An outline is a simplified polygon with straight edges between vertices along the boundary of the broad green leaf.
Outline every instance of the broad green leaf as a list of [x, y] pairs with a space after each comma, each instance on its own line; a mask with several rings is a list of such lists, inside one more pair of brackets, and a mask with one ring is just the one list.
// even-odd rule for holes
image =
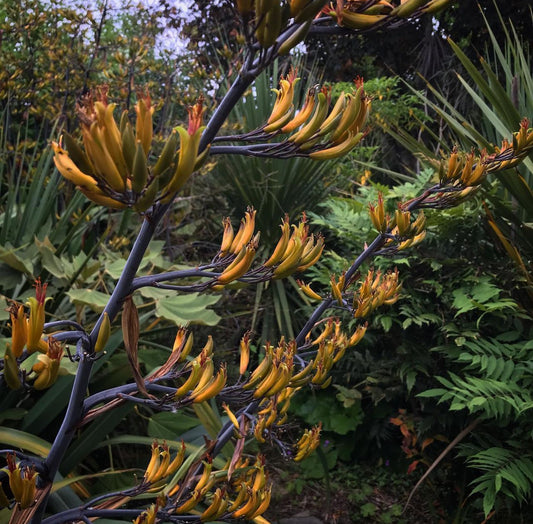
[[475, 286], [472, 290], [472, 298], [477, 301], [481, 303], [485, 303], [491, 298], [499, 296], [500, 290], [496, 286], [486, 279]]
[[497, 474], [495, 477], [495, 488], [496, 492], [500, 491], [500, 490], [502, 486], [502, 478], [501, 474]]
[[[154, 438], [142, 436], [125, 434], [116, 437], [112, 437], [104, 440], [96, 445], [96, 448], [100, 448], [114, 445], [121, 446], [129, 444], [136, 444], [145, 445], [148, 447], [152, 445]], [[170, 449], [180, 449], [182, 445], [180, 441], [168, 439], [166, 442]]]
[[533, 216], [533, 191], [523, 177], [510, 170], [496, 173], [497, 180], [508, 189], [528, 214], [529, 216]]
[[217, 296], [193, 293], [189, 295], [179, 295], [157, 300], [155, 310], [156, 316], [173, 322], [178, 325], [199, 324], [209, 325], [213, 326], [219, 322], [220, 317], [213, 311], [206, 308], [218, 302], [221, 297]]
[[454, 52], [461, 62], [474, 82], [480, 89], [485, 96], [494, 104], [498, 104], [498, 101], [494, 95], [491, 88], [488, 83], [480, 73], [477, 68], [455, 42], [450, 37], [448, 41]]
[[417, 397], [426, 398], [431, 398], [438, 397], [448, 392], [447, 391], [447, 390], [440, 388], [436, 388], [428, 390], [427, 390], [418, 394], [417, 393]]
[[[23, 256], [21, 251], [11, 247], [7, 244], [4, 246], [0, 245], [0, 260], [12, 268], [31, 277], [33, 274], [33, 265], [30, 258], [27, 258]], [[16, 251], [20, 251], [17, 255]]]
[[222, 422], [218, 412], [215, 411], [208, 401], [200, 403], [196, 403], [192, 405], [196, 415], [203, 426], [207, 431], [211, 438], [215, 438], [218, 433], [222, 427]]
[[501, 120], [496, 112], [492, 110], [488, 104], [484, 101], [482, 97], [478, 95], [475, 91], [460, 75], [456, 75], [465, 89], [470, 95], [474, 101], [480, 108], [500, 135], [504, 137], [508, 135], [509, 131]]
[[466, 295], [462, 289], [458, 289], [452, 293], [454, 298], [453, 303], [453, 307], [458, 310], [455, 316], [456, 317], [463, 313], [473, 310], [475, 307], [473, 303], [471, 298]]
[[132, 472], [136, 472], [143, 471], [139, 468], [131, 468], [129, 469], [124, 469], [108, 471], [97, 472], [90, 474], [84, 475], [72, 476], [64, 478], [60, 481], [54, 482], [51, 492], [53, 493], [65, 487], [77, 482], [81, 481], [90, 480], [104, 476], [116, 475], [124, 473]]
[[519, 114], [498, 78], [487, 62], [481, 57], [480, 62], [489, 79], [490, 84], [493, 96], [491, 99], [497, 101], [500, 107], [498, 114], [500, 117], [505, 119], [506, 128], [516, 131], [518, 128], [521, 118], [520, 114]]
[[74, 304], [85, 305], [90, 307], [94, 311], [99, 313], [103, 311], [109, 300], [109, 295], [96, 290], [88, 289], [71, 289], [66, 293]]
[[7, 301], [3, 298], [0, 297], [0, 322], [7, 320], [10, 318], [8, 311], [7, 312], [8, 305]]
[[485, 492], [483, 499], [483, 508], [486, 519], [494, 506], [496, 495], [494, 485], [491, 484]]
[[141, 268], [145, 268], [150, 265], [155, 266], [161, 268], [166, 268], [169, 264], [162, 256], [164, 249], [165, 242], [161, 240], [152, 240], [149, 245], [146, 253], [143, 259], [143, 262]]
[[99, 417], [89, 425], [85, 426], [80, 435], [73, 442], [67, 451], [60, 467], [61, 474], [66, 475], [76, 468], [97, 446], [108, 434], [112, 432], [115, 428], [124, 418], [129, 413], [133, 410], [134, 405], [130, 403], [126, 403], [104, 414]]
[[408, 392], [411, 392], [414, 385], [416, 381], [417, 371], [415, 370], [411, 370], [407, 373], [406, 378], [406, 384]]
[[105, 271], [114, 279], [118, 279], [122, 273], [126, 263], [126, 259], [118, 259], [110, 263], [105, 265]]
[[22, 408], [13, 408], [0, 411], [0, 423], [3, 423], [4, 420], [19, 420], [23, 418], [27, 412], [27, 410]]
[[478, 396], [471, 399], [468, 403], [468, 409], [471, 410], [474, 408], [484, 405], [486, 403], [488, 399], [483, 397]]
[[22, 425], [22, 430], [30, 430], [37, 434], [41, 433], [64, 409], [68, 401], [74, 379], [72, 375], [59, 377], [55, 384], [47, 390], [43, 394], [32, 407], [24, 418]]
[[78, 363], [75, 361], [74, 362], [67, 358], [63, 358], [61, 362], [60, 370], [60, 374], [64, 375], [68, 374], [69, 375], [75, 375], [77, 371], [78, 367]]
[[144, 287], [139, 290], [139, 292], [143, 297], [148, 298], [154, 300], [166, 299], [176, 295], [176, 293], [168, 290], [155, 288], [156, 287]]
[[372, 517], [376, 514], [377, 508], [375, 504], [371, 502], [370, 502], [363, 504], [360, 508], [360, 510], [362, 517]]
[[391, 329], [392, 325], [392, 318], [389, 316], [385, 316], [383, 315], [379, 317], [379, 321], [383, 329], [386, 333]]
[[66, 280], [67, 276], [64, 265], [61, 259], [55, 256], [55, 250], [47, 236], [42, 242], [37, 238], [33, 239], [37, 247], [41, 256], [41, 260], [42, 266], [54, 276], [60, 279], [65, 278]]

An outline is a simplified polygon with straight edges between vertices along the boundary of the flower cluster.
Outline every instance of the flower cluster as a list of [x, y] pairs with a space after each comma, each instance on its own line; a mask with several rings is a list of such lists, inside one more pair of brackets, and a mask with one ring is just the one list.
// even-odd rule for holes
[[[185, 445], [181, 449], [174, 460], [170, 462], [167, 445], [152, 444], [152, 456], [145, 474], [145, 482], [140, 487], [140, 491], [148, 491], [160, 490], [156, 503], [142, 513], [135, 522], [144, 524], [155, 522], [157, 511], [163, 507], [165, 511], [181, 515], [193, 512], [199, 514], [201, 522], [205, 522], [228, 518], [249, 520], [258, 519], [267, 509], [270, 503], [271, 487], [267, 482], [263, 457], [258, 456], [253, 464], [248, 458], [239, 457], [230, 469], [230, 461], [222, 470], [215, 470], [210, 456], [206, 454], [198, 466], [201, 470], [200, 474], [186, 478], [181, 485], [173, 480], [165, 480], [182, 464], [185, 451]], [[163, 471], [162, 475], [158, 476], [158, 471]]]
[[63, 144], [52, 143], [55, 164], [60, 173], [92, 201], [110, 208], [122, 209], [130, 207], [141, 213], [157, 202], [168, 203], [185, 183], [204, 158], [199, 152], [199, 142], [203, 130], [202, 123], [204, 108], [202, 99], [189, 109], [189, 124], [187, 129], [181, 126], [176, 127], [167, 140], [157, 160], [152, 165], [149, 160], [152, 145], [154, 108], [148, 93], [139, 93], [135, 108], [136, 116], [135, 130], [130, 121], [127, 112], [123, 112], [118, 124], [114, 117], [115, 104], [108, 103], [106, 88], [101, 88], [84, 98], [78, 109], [80, 118], [83, 147], [68, 133], [63, 133]]
[[306, 157], [316, 160], [329, 160], [345, 155], [355, 147], [366, 134], [365, 127], [371, 106], [371, 99], [365, 93], [362, 79], [357, 79], [352, 93], [342, 92], [330, 110], [331, 97], [329, 88], [316, 86], [308, 90], [300, 110], [295, 113], [295, 86], [299, 80], [294, 69], [291, 69], [287, 76], [280, 78], [279, 89], [274, 89], [276, 97], [272, 111], [266, 123], [257, 129], [245, 134], [218, 138], [220, 141], [224, 140], [250, 142], [264, 142], [285, 134], [289, 135], [285, 140], [271, 143], [255, 144], [249, 147], [249, 155], [286, 158], [297, 156]]
[[38, 279], [35, 286], [36, 290], [35, 297], [29, 297], [27, 304], [29, 308], [29, 316], [22, 304], [13, 303], [9, 309], [12, 335], [11, 344], [7, 346], [5, 351], [3, 376], [9, 388], [15, 390], [21, 388], [23, 372], [19, 368], [18, 360], [23, 356], [25, 350], [27, 355], [38, 352], [37, 362], [33, 365], [31, 372], [35, 374], [33, 387], [39, 390], [49, 388], [57, 379], [60, 369], [60, 364], [63, 353], [62, 345], [51, 335], [43, 339], [43, 332], [45, 321], [45, 304], [47, 300], [46, 293], [47, 284], [43, 284]]
[[214, 268], [224, 268], [212, 283], [211, 288], [215, 290], [220, 290], [225, 286], [237, 280], [248, 282], [283, 278], [297, 272], [302, 272], [316, 263], [322, 254], [324, 242], [323, 238], [309, 233], [309, 228], [304, 214], [298, 225], [291, 226], [286, 216], [281, 225], [281, 236], [269, 258], [252, 271], [251, 267], [258, 247], [259, 233], [254, 235], [256, 211], [250, 207], [241, 221], [238, 231], [234, 231], [229, 218], [223, 220], [224, 232], [219, 251], [213, 263]]
[[[7, 472], [9, 480], [9, 487], [15, 500], [21, 509], [30, 508], [33, 504], [35, 499], [36, 483], [38, 475], [33, 467], [27, 466], [21, 467], [16, 461], [15, 454], [8, 453], [6, 457], [7, 465]], [[1, 490], [0, 507], [7, 506], [9, 502], [2, 488]]]

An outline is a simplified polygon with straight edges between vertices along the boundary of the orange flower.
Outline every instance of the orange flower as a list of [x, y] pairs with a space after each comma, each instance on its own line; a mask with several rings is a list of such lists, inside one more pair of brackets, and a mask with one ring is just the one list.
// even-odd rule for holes
[[46, 389], [53, 385], [57, 379], [61, 359], [63, 355], [63, 350], [60, 343], [50, 336], [48, 339], [48, 349], [47, 353], [38, 356], [38, 361], [33, 365], [32, 370], [34, 372], [38, 375], [33, 384], [33, 387], [38, 390]]
[[30, 297], [27, 304], [30, 308], [30, 312], [28, 324], [27, 337], [27, 348], [30, 353], [37, 351], [44, 353], [48, 350], [48, 346], [41, 338], [43, 331], [45, 319], [45, 308], [47, 284], [41, 284], [40, 278], [35, 282], [36, 293], [36, 297]]
[[27, 319], [22, 305], [18, 306], [14, 302], [9, 311], [11, 320], [12, 342], [11, 350], [14, 357], [19, 359], [26, 344], [28, 335], [28, 328]]
[[7, 462], [9, 481], [9, 486], [15, 499], [19, 504], [21, 509], [25, 509], [29, 507], [33, 504], [35, 497], [35, 487], [38, 474], [36, 473], [34, 468], [27, 466], [21, 469], [16, 462], [14, 454], [8, 453], [6, 458]]

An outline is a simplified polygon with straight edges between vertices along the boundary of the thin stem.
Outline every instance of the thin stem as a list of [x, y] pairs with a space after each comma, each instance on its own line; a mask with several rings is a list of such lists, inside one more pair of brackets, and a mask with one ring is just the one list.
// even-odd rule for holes
[[275, 157], [276, 155], [271, 153], [276, 151], [275, 144], [267, 143], [269, 144], [259, 144], [240, 146], [226, 145], [212, 146], [210, 150], [210, 155], [223, 154], [228, 154], [258, 157]]
[[[59, 524], [81, 520], [85, 517], [89, 518], [93, 517], [108, 518], [114, 519], [124, 517], [131, 521], [142, 513], [144, 509], [95, 509], [75, 508], [77, 509], [68, 510], [53, 516], [47, 518], [42, 521], [42, 524]], [[201, 521], [200, 515], [171, 515], [161, 515], [160, 517], [163, 522], [197, 523]]]
[[76, 374], [67, 410], [61, 426], [44, 463], [47, 474], [47, 480], [51, 482], [58, 470], [61, 461], [72, 439], [78, 422], [82, 415], [83, 400], [92, 369], [93, 359], [86, 352], [82, 352], [80, 362]]
[[50, 329], [54, 329], [62, 327], [74, 327], [76, 330], [80, 331], [84, 331], [84, 328], [78, 323], [74, 321], [70, 320], [59, 320], [50, 322], [44, 324], [43, 330], [45, 331]]
[[[84, 416], [83, 407], [83, 401], [89, 382], [94, 360], [92, 353], [103, 318], [103, 313], [98, 320], [90, 335], [90, 340], [91, 347], [85, 352], [82, 347], [82, 339], [78, 341], [77, 353], [80, 357], [80, 362], [76, 374], [65, 416], [47, 457], [44, 462], [45, 469], [47, 473], [42, 479], [46, 482], [52, 482], [59, 468], [61, 461], [71, 442], [78, 424]], [[151, 218], [144, 220], [141, 229], [126, 263], [123, 271], [104, 311], [108, 314], [112, 321], [119, 312], [122, 302], [129, 292], [132, 281], [140, 265], [145, 252], [154, 233], [156, 225], [163, 215], [168, 206], [163, 206], [155, 210]], [[47, 502], [48, 496], [43, 498], [43, 500], [32, 521], [36, 523], [40, 522]]]
[[[69, 445], [77, 425], [83, 416], [83, 400], [89, 381], [94, 359], [88, 352], [81, 352], [80, 362], [74, 382], [69, 404], [63, 422], [45, 463], [48, 469], [48, 481], [52, 480], [57, 472], [61, 460]], [[153, 216], [152, 220], [145, 219], [125, 266], [124, 270], [114, 290], [104, 311], [108, 313], [111, 320], [115, 318], [123, 301], [130, 289], [131, 283], [142, 260], [144, 254], [153, 235], [157, 221]], [[90, 335], [90, 339], [93, 345], [98, 335], [99, 328], [103, 318], [103, 313]], [[159, 219], [163, 214], [159, 213]]]
[[[130, 383], [103, 391], [86, 398], [83, 404], [83, 409], [84, 413], [91, 409], [99, 404], [104, 403], [119, 398], [120, 395], [126, 395], [137, 391], [138, 389], [136, 383]], [[176, 388], [165, 386], [145, 381], [145, 386], [147, 390], [165, 394], [175, 394]]]
[[[147, 248], [155, 232], [156, 225], [169, 207], [167, 204], [156, 209], [151, 217], [146, 218], [143, 222], [138, 236], [127, 260], [123, 271], [111, 296], [104, 310], [108, 315], [111, 321], [115, 318], [119, 311], [125, 298], [131, 293], [131, 284], [141, 263]], [[101, 323], [104, 317], [102, 313], [90, 335], [91, 340], [94, 345], [98, 335]]]
[[[345, 274], [345, 281], [348, 283], [364, 261], [374, 255], [377, 250], [381, 247], [385, 239], [384, 235], [379, 234], [374, 240], [357, 258]], [[316, 308], [309, 318], [304, 326], [295, 339], [298, 346], [302, 345], [305, 340], [305, 338], [322, 315], [335, 301], [331, 298], [327, 298]]]
[[327, 298], [315, 309], [310, 317], [295, 339], [297, 346], [302, 345], [305, 340], [305, 338], [322, 315], [331, 305], [334, 301], [330, 298]]
[[203, 266], [196, 269], [172, 271], [158, 274], [135, 278], [132, 283], [130, 290], [132, 292], [143, 287], [153, 286], [157, 283], [166, 281], [175, 280], [180, 278], [201, 277], [208, 277], [212, 278], [217, 276], [218, 274], [203, 270], [207, 268], [214, 267], [212, 264], [207, 266]]
[[56, 341], [67, 342], [78, 342], [79, 340], [83, 340], [85, 344], [89, 344], [89, 337], [85, 331], [67, 331], [55, 334], [54, 333], [53, 337]]
[[385, 237], [383, 234], [379, 234], [372, 242], [357, 258], [353, 263], [351, 267], [346, 271], [345, 278], [345, 282], [349, 283], [351, 279], [362, 264], [364, 262], [369, 258], [374, 255], [377, 250], [381, 248], [384, 241], [385, 241]]

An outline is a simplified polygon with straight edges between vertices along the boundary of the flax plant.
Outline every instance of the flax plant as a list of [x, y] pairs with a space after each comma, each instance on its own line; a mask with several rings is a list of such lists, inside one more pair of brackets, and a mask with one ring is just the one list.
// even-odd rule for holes
[[[439, 180], [414, 199], [401, 205], [395, 216], [387, 216], [382, 198], [368, 210], [377, 233], [342, 275], [332, 278], [330, 289], [318, 294], [304, 281], [301, 290], [319, 303], [295, 337], [283, 336], [265, 343], [259, 363], [249, 359], [252, 334], [245, 334], [235, 352], [240, 362], [238, 378], [228, 372], [229, 363], [218, 363], [216, 335], [199, 348], [191, 328], [179, 328], [166, 362], [144, 377], [139, 366], [139, 314], [132, 295], [143, 288], [161, 288], [179, 293], [231, 291], [237, 287], [282, 279], [305, 270], [317, 262], [325, 245], [321, 236], [310, 232], [306, 220], [292, 223], [284, 218], [277, 242], [267, 255], [260, 254], [255, 210], [249, 208], [236, 229], [225, 219], [219, 248], [211, 260], [192, 269], [181, 269], [145, 276], [136, 275], [151, 239], [180, 190], [208, 155], [226, 154], [280, 159], [309, 158], [318, 162], [347, 154], [364, 138], [371, 101], [360, 82], [331, 108], [327, 90], [313, 89], [305, 106], [294, 98], [295, 72], [282, 76], [270, 116], [258, 128], [239, 135], [221, 136], [219, 132], [228, 115], [261, 72], [280, 55], [288, 52], [309, 34], [326, 33], [347, 35], [353, 31], [388, 28], [433, 11], [447, 3], [441, 0], [394, 2], [340, 2], [330, 7], [324, 0], [271, 2], [236, 1], [235, 14], [241, 20], [244, 59], [238, 76], [213, 113], [201, 98], [189, 110], [189, 123], [170, 135], [158, 159], [151, 154], [153, 106], [147, 92], [138, 93], [135, 122], [126, 114], [118, 117], [106, 91], [101, 88], [85, 99], [80, 109], [82, 143], [67, 135], [54, 148], [56, 165], [61, 174], [97, 205], [118, 209], [132, 208], [144, 218], [121, 275], [100, 317], [91, 330], [67, 318], [41, 323], [46, 305], [43, 283], [21, 312], [20, 303], [12, 307], [14, 344], [20, 354], [21, 337], [27, 336], [21, 355], [5, 352], [2, 387], [14, 389], [12, 394], [55, 386], [58, 360], [70, 357], [78, 366], [60, 428], [41, 458], [12, 449], [2, 451], [9, 456], [8, 473], [12, 494], [0, 493], [0, 500], [11, 508], [11, 521], [53, 524], [99, 518], [140, 522], [251, 521], [264, 524], [272, 490], [264, 455], [253, 453], [247, 443], [272, 444], [286, 457], [300, 461], [318, 447], [321, 426], [310, 428], [291, 442], [285, 435], [291, 397], [301, 388], [326, 388], [331, 381], [331, 372], [350, 348], [358, 343], [367, 331], [366, 320], [375, 309], [396, 303], [401, 287], [398, 271], [362, 273], [362, 264], [378, 254], [394, 254], [423, 240], [424, 221], [420, 209], [451, 207], [475, 194], [487, 173], [521, 162], [533, 148], [533, 132], [524, 121], [500, 152], [491, 156], [453, 151], [436, 168]], [[64, 458], [80, 427], [105, 414], [113, 414], [125, 404], [172, 413], [191, 407], [213, 429], [214, 401], [222, 399], [229, 420], [195, 449], [174, 439], [172, 443], [152, 442], [146, 467], [131, 488], [99, 495], [55, 512], [47, 508], [47, 501]], [[114, 331], [121, 312], [123, 342], [131, 370], [131, 382], [98, 392], [88, 390], [91, 373]], [[40, 356], [29, 372], [25, 363], [35, 349]], [[357, 327], [348, 329], [338, 317], [347, 313]]]

